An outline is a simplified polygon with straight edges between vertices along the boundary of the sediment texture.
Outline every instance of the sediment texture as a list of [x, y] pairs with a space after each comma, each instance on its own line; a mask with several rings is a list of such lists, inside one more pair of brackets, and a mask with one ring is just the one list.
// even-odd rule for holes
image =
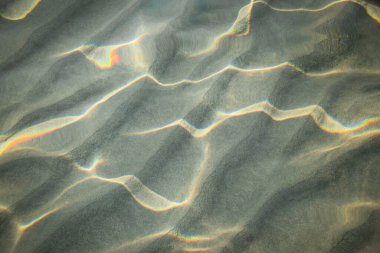
[[380, 248], [380, 6], [379, 1], [283, 0], [272, 1], [224, 0], [46, 0], [7, 0], [0, 4], [0, 252], [29, 253], [205, 252], [270, 253], [378, 253]]

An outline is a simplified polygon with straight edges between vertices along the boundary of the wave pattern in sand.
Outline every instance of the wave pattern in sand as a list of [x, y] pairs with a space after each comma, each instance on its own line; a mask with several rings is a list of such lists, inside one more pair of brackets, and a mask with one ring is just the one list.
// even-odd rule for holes
[[373, 0], [272, 1], [226, 0], [66, 0], [7, 0], [0, 3], [0, 253], [70, 253], [177, 252], [342, 253], [349, 252], [376, 253], [380, 247], [380, 81], [380, 3]]

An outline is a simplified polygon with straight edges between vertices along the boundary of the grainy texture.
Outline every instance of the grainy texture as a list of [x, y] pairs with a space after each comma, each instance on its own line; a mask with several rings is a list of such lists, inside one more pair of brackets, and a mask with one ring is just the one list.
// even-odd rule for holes
[[0, 5], [0, 253], [130, 253], [220, 252], [253, 253], [380, 253], [380, 5], [379, 1], [345, 0], [278, 0], [274, 1], [222, 0], [5, 0]]

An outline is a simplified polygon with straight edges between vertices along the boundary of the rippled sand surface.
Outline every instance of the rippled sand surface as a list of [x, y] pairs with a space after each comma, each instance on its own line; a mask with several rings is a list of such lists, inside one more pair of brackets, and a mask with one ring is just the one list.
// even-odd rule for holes
[[78, 0], [5, 0], [0, 2], [0, 253], [158, 253], [200, 252], [273, 253], [379, 253], [380, 247], [380, 2], [373, 0], [272, 0]]

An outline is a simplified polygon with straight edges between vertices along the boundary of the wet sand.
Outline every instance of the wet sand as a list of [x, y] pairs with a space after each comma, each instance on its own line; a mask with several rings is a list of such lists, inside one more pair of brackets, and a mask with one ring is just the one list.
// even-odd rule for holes
[[9, 253], [138, 253], [220, 252], [227, 253], [378, 253], [380, 246], [380, 3], [374, 0], [304, 1], [194, 0], [91, 0], [4, 0], [0, 5], [0, 252]]

